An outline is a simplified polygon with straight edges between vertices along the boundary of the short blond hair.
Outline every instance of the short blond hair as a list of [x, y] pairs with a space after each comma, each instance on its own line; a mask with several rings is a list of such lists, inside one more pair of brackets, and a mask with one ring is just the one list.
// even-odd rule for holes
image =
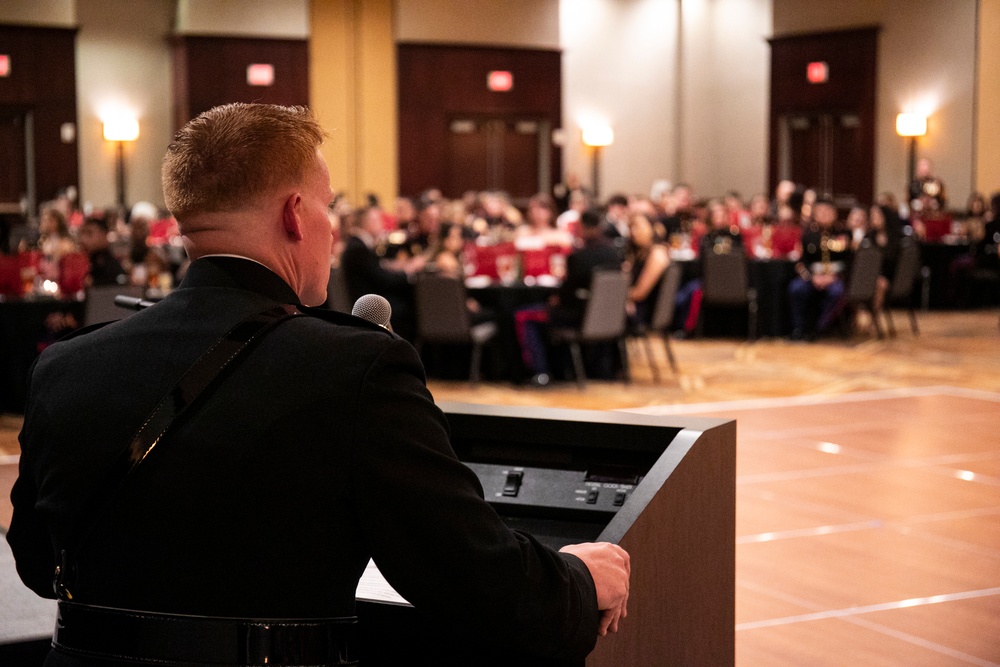
[[255, 203], [263, 196], [282, 188], [299, 183], [315, 160], [316, 150], [323, 142], [325, 134], [307, 108], [259, 104], [234, 103], [216, 107], [199, 115], [182, 128], [168, 147], [162, 168], [162, 181], [165, 203], [169, 211], [180, 221], [200, 213], [237, 211]]

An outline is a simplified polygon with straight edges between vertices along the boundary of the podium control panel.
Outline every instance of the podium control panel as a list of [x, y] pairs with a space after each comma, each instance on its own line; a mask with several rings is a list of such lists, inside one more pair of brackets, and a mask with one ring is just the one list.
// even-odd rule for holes
[[516, 507], [528, 506], [560, 513], [613, 513], [623, 506], [636, 486], [642, 479], [641, 475], [625, 472], [617, 475], [598, 472], [552, 469], [524, 466], [493, 464], [466, 463], [478, 476], [483, 487], [485, 498], [502, 513]]

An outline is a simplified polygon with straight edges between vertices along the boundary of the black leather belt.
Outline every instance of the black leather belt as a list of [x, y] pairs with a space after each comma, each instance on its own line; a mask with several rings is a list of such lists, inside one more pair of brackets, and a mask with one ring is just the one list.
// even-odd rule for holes
[[58, 651], [88, 657], [164, 665], [182, 665], [186, 667], [290, 665], [303, 666], [356, 665], [354, 634], [357, 621], [355, 617], [316, 619], [249, 619], [162, 614], [103, 607], [61, 601], [52, 646]]

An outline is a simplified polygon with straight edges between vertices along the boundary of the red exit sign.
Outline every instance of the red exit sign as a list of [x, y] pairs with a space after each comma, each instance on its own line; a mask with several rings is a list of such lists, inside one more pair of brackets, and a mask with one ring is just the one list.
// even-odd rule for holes
[[810, 62], [807, 67], [807, 80], [813, 84], [827, 83], [829, 76], [828, 64], [823, 61], [817, 61], [815, 62]]
[[506, 92], [511, 90], [513, 86], [513, 74], [509, 71], [490, 71], [488, 74], [487, 84], [489, 90], [497, 92]]

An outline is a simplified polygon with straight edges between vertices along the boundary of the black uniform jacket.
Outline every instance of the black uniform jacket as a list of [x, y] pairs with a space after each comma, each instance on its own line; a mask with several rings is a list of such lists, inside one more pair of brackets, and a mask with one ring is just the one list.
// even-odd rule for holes
[[[331, 617], [353, 614], [357, 581], [371, 556], [391, 584], [419, 609], [440, 619], [440, 626], [532, 653], [578, 660], [594, 647], [598, 618], [594, 585], [583, 561], [540, 545], [532, 537], [509, 530], [483, 498], [479, 480], [453, 454], [443, 413], [432, 402], [418, 357], [407, 341], [351, 316], [330, 313], [287, 320], [270, 333], [158, 444], [122, 490], [112, 511], [102, 518], [78, 558], [79, 573], [72, 591], [76, 602], [172, 613], [251, 617]], [[8, 536], [22, 580], [41, 596], [52, 597], [54, 552], [74, 542], [91, 515], [89, 501], [106, 478], [111, 464], [164, 395], [204, 350], [244, 317], [279, 303], [298, 302], [291, 288], [264, 266], [241, 258], [207, 257], [193, 262], [181, 287], [161, 302], [128, 318], [48, 347], [34, 368], [21, 442], [20, 474], [12, 492], [14, 514]]]
[[602, 236], [588, 241], [581, 247], [569, 254], [567, 258], [566, 276], [559, 289], [559, 304], [550, 314], [551, 320], [555, 323], [563, 325], [577, 325], [582, 321], [592, 280], [595, 271], [620, 269], [622, 262], [621, 254], [615, 246]]

